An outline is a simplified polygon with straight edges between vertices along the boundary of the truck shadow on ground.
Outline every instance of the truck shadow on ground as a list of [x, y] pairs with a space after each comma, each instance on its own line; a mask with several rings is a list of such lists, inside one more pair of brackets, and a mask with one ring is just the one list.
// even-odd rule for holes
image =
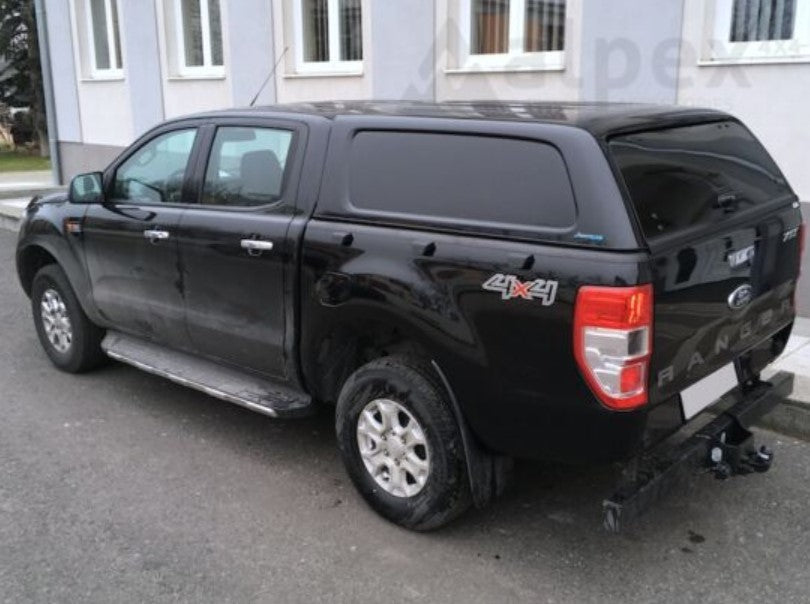
[[[472, 510], [443, 530], [429, 534], [431, 539], [461, 539], [472, 533], [508, 536], [515, 531], [548, 539], [557, 537], [569, 541], [578, 537], [616, 543], [656, 538], [662, 529], [680, 525], [683, 533], [712, 511], [700, 509], [693, 496], [693, 491], [711, 491], [714, 482], [707, 477], [697, 477], [697, 484], [680, 485], [687, 490], [669, 496], [638, 521], [628, 527], [618, 536], [606, 533], [601, 526], [601, 506], [603, 499], [611, 493], [618, 477], [618, 469], [612, 466], [594, 467], [573, 467], [533, 461], [518, 461], [508, 491], [485, 510]], [[212, 445], [226, 448], [277, 468], [281, 462], [295, 469], [309, 466], [312, 473], [326, 475], [336, 488], [334, 493], [321, 493], [323, 500], [362, 508], [366, 512], [365, 504], [353, 490], [341, 463], [334, 433], [334, 408], [323, 405], [313, 417], [297, 420], [274, 420], [114, 362], [108, 367], [85, 377], [101, 384], [112, 384], [123, 404], [163, 418], [168, 430], [180, 420], [185, 431], [193, 431]], [[370, 521], [386, 523], [372, 515]]]

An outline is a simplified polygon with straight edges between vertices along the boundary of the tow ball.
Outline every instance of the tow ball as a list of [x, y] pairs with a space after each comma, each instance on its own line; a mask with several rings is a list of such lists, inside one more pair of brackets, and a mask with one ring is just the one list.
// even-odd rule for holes
[[763, 444], [758, 448], [751, 446], [749, 437], [742, 445], [728, 444], [725, 440], [726, 433], [722, 433], [719, 441], [710, 448], [708, 464], [709, 470], [717, 479], [724, 480], [736, 475], [767, 472], [771, 467], [774, 457], [774, 451]]

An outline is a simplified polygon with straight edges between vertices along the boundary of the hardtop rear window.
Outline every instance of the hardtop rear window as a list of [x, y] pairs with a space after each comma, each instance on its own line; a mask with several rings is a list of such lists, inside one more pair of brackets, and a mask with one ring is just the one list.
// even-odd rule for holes
[[610, 152], [622, 175], [645, 236], [649, 240], [696, 225], [718, 223], [738, 212], [778, 198], [792, 196], [792, 191], [778, 167], [764, 148], [743, 124], [729, 120], [616, 136], [609, 141]]
[[359, 132], [352, 141], [349, 182], [349, 201], [357, 213], [396, 220], [425, 221], [451, 227], [474, 224], [494, 224], [528, 229], [570, 227], [576, 219], [576, 208], [569, 176], [561, 155], [553, 146], [541, 142], [507, 137], [428, 132], [367, 130]]

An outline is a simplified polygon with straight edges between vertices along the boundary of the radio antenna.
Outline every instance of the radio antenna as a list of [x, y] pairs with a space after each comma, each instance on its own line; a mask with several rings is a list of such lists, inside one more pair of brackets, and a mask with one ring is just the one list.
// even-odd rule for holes
[[249, 105], [251, 107], [253, 107], [261, 93], [264, 89], [269, 81], [274, 75], [282, 59], [283, 59], [289, 48], [289, 46], [286, 46], [276, 62], [268, 75], [251, 101]]

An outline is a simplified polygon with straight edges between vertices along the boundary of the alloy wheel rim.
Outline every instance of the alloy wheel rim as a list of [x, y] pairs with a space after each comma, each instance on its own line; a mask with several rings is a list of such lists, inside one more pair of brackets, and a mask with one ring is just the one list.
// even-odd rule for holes
[[44, 330], [47, 338], [53, 348], [60, 353], [66, 353], [71, 347], [73, 340], [73, 333], [72, 326], [68, 312], [63, 300], [59, 293], [53, 289], [47, 289], [43, 294], [41, 300], [41, 316]]
[[378, 485], [392, 495], [403, 498], [412, 497], [422, 491], [430, 475], [430, 454], [424, 430], [414, 416], [404, 407], [395, 401], [388, 399], [375, 399], [366, 405], [361, 412], [357, 422], [357, 440], [360, 454], [366, 469]]

